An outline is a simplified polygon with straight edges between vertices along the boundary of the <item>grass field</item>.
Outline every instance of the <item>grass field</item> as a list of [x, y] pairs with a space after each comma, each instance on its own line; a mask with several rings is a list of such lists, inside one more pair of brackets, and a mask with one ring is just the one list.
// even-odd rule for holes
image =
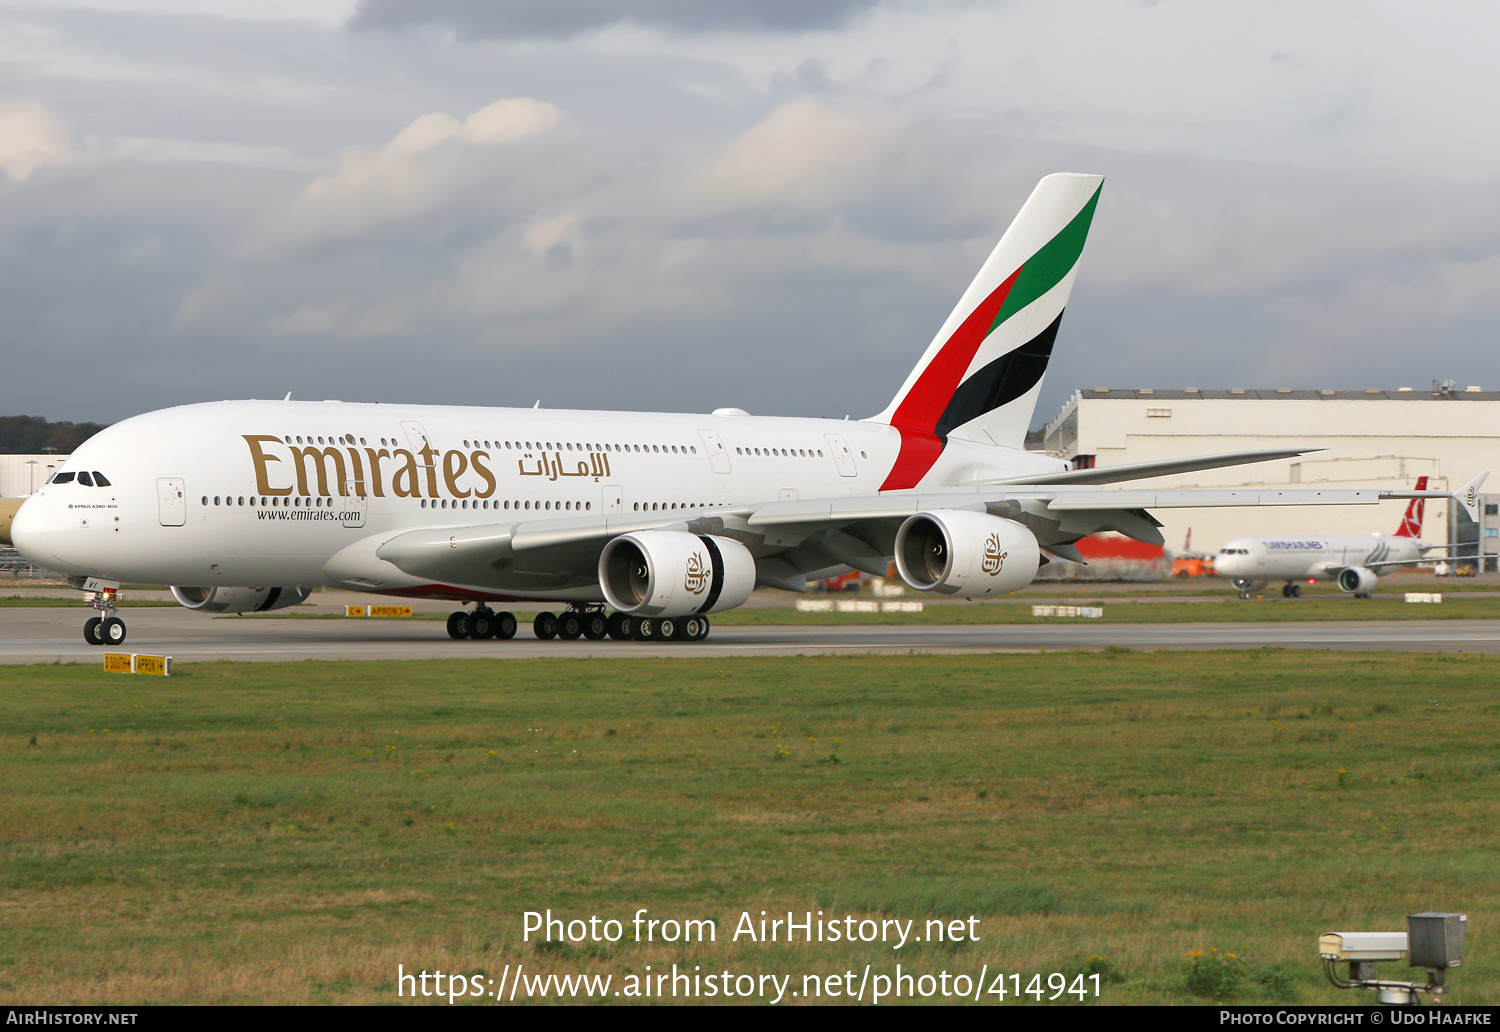
[[[1118, 651], [1027, 656], [602, 661], [562, 660], [183, 665], [172, 679], [111, 675], [79, 666], [5, 667], [0, 705], [0, 913], [0, 1002], [393, 1002], [397, 964], [498, 978], [508, 963], [535, 973], [638, 973], [667, 965], [802, 975], [852, 971], [963, 972], [1101, 972], [1105, 1002], [1354, 1001], [1323, 983], [1313, 945], [1324, 930], [1401, 930], [1406, 912], [1449, 908], [1470, 913], [1468, 952], [1451, 1000], [1494, 1004], [1500, 963], [1486, 950], [1500, 885], [1500, 831], [1492, 817], [1500, 773], [1496, 657], [1286, 652], [1144, 654]], [[980, 919], [978, 943], [789, 946], [727, 941], [742, 910], [874, 917]], [[521, 912], [548, 908], [567, 917], [628, 919], [642, 906], [655, 918], [718, 918], [716, 944], [541, 945], [521, 942]]]

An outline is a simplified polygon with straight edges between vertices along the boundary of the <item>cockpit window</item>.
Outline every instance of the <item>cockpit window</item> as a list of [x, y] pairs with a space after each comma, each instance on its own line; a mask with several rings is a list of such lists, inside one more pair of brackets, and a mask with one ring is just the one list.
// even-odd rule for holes
[[96, 486], [105, 487], [112, 486], [110, 481], [101, 473], [97, 471], [93, 471], [93, 476]]
[[77, 477], [78, 483], [84, 486], [94, 486], [92, 478], [88, 471], [80, 471]]
[[75, 472], [63, 472], [56, 474], [52, 483], [67, 483], [73, 481], [75, 477]]

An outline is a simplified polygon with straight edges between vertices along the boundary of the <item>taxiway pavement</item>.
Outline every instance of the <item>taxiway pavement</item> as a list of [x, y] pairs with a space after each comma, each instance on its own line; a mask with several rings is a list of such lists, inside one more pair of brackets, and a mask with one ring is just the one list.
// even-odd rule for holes
[[[1088, 649], [1122, 646], [1138, 649], [1249, 649], [1267, 646], [1355, 651], [1500, 652], [1500, 621], [1431, 620], [1271, 623], [1102, 624], [1095, 621], [1015, 625], [715, 626], [708, 641], [694, 644], [536, 640], [526, 624], [512, 641], [452, 641], [440, 620], [213, 618], [180, 609], [137, 608], [121, 610], [130, 634], [120, 651], [172, 656], [176, 662], [208, 661], [390, 660], [444, 658], [699, 656], [961, 653]], [[100, 662], [103, 649], [87, 645], [80, 634], [86, 611], [69, 608], [0, 608], [0, 663]]]

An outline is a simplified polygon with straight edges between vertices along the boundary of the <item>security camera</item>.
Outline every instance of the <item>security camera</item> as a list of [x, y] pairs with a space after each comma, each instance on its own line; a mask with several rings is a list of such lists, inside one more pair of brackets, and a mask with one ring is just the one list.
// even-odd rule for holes
[[[1424, 913], [1407, 916], [1407, 932], [1327, 932], [1319, 938], [1319, 951], [1329, 982], [1340, 988], [1376, 990], [1378, 1002], [1391, 1005], [1414, 1005], [1420, 1002], [1420, 992], [1439, 996], [1446, 991], [1446, 971], [1461, 965], [1467, 915], [1453, 913]], [[1403, 960], [1411, 967], [1427, 969], [1426, 983], [1380, 979], [1377, 972], [1378, 963]], [[1347, 974], [1341, 977], [1337, 968], [1340, 963], [1348, 964]]]

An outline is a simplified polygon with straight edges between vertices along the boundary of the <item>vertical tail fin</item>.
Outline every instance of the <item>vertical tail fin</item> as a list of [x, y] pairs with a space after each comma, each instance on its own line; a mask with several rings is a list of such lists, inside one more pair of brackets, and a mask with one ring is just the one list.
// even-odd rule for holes
[[890, 423], [902, 432], [902, 452], [881, 490], [914, 487], [940, 455], [948, 437], [1018, 448], [1022, 446], [1102, 186], [1101, 176], [1063, 173], [1043, 177], [887, 409], [871, 421]]
[[[1425, 498], [1415, 498], [1410, 501], [1402, 521], [1394, 536], [1406, 538], [1420, 538], [1425, 509]], [[1414, 490], [1421, 491], [1427, 489], [1428, 477], [1424, 475], [1418, 478]]]

